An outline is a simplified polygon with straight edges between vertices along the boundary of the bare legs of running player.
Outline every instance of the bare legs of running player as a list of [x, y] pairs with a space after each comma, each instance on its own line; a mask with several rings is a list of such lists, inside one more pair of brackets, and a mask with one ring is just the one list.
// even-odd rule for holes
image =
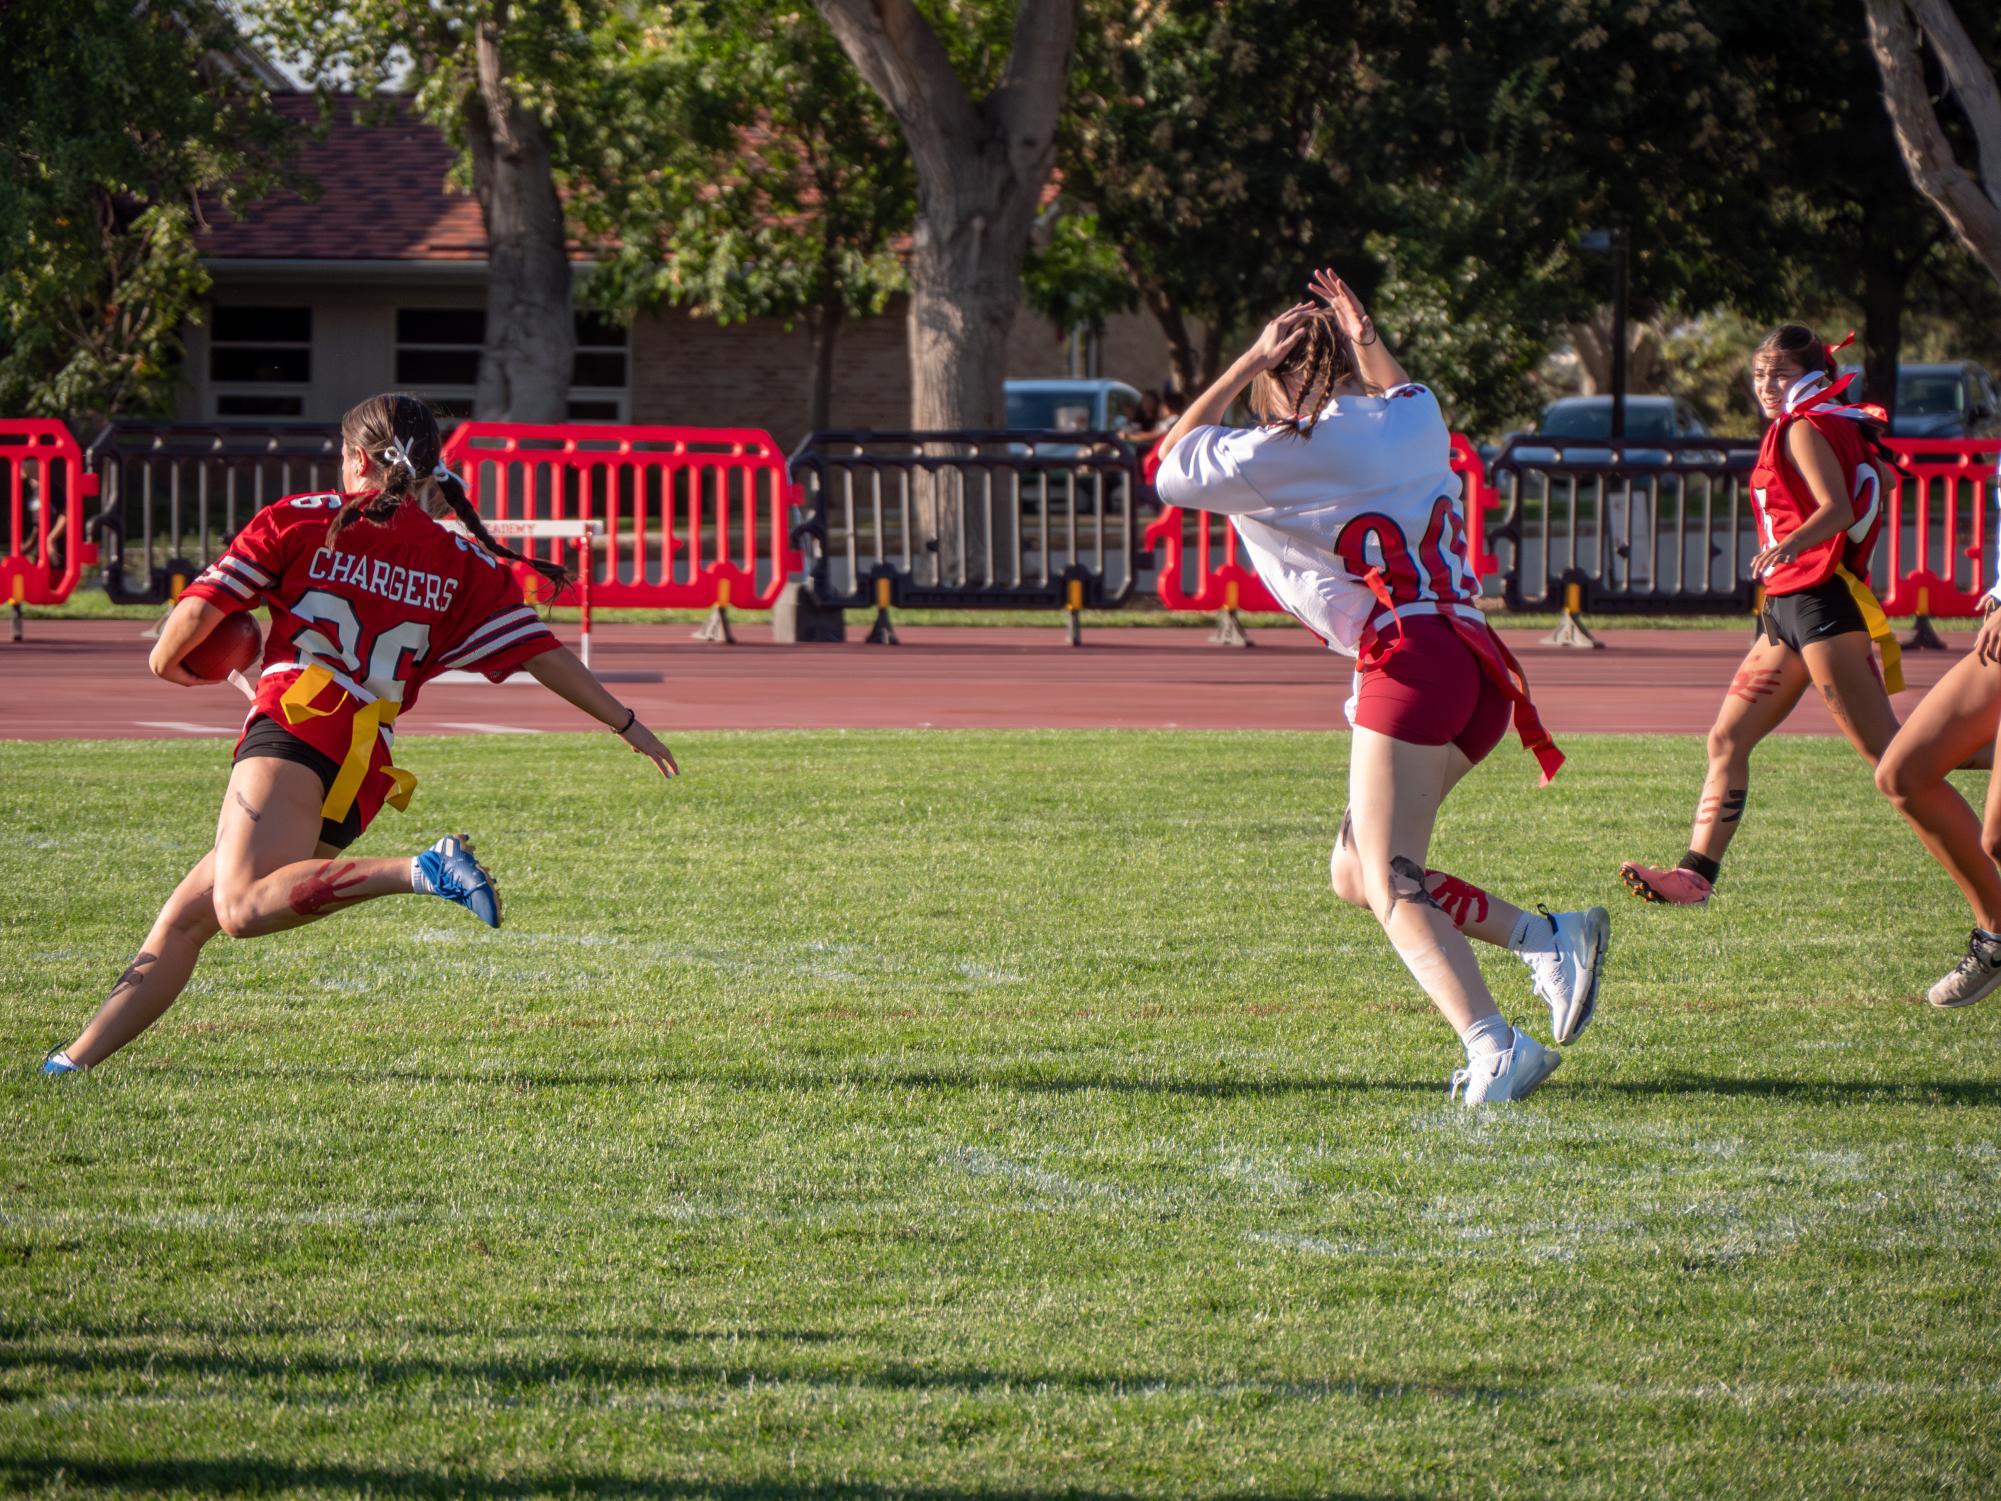
[[1505, 1023], [1472, 955], [1468, 935], [1507, 946], [1529, 923], [1548, 930], [1547, 952], [1528, 959], [1542, 989], [1558, 996], [1551, 1009], [1560, 1035], [1573, 1036], [1590, 1018], [1604, 946], [1601, 911], [1595, 931], [1571, 933], [1547, 918], [1524, 918], [1522, 910], [1424, 864], [1439, 807], [1472, 764], [1455, 745], [1418, 746], [1358, 726], [1352, 733], [1349, 806], [1329, 867], [1334, 888], [1344, 901], [1371, 909], [1406, 967], [1468, 1047], [1468, 1069], [1455, 1076], [1454, 1087], [1467, 1083], [1469, 1104], [1523, 1098], [1555, 1067], [1559, 1057]]
[[1684, 861], [1672, 870], [1658, 871], [1629, 862], [1620, 870], [1623, 881], [1641, 898], [1678, 904], [1698, 904], [1706, 900], [1723, 857], [1740, 824], [1748, 800], [1750, 759], [1757, 745], [1785, 721], [1810, 685], [1818, 689], [1836, 725], [1871, 766], [1876, 765], [1897, 733], [1898, 725], [1866, 633], [1855, 631], [1805, 645], [1801, 652], [1762, 637], [1745, 655], [1708, 734], [1707, 767]]
[[160, 912], [141, 949], [96, 1015], [63, 1053], [80, 1068], [97, 1064], [140, 1035], [175, 1002], [192, 974], [203, 946], [220, 931], [247, 938], [295, 927], [370, 898], [412, 891], [410, 858], [351, 859], [319, 841], [323, 789], [317, 776], [303, 765], [271, 758], [252, 758], [234, 766], [218, 824], [215, 845], [181, 881]]
[[[1990, 777], [1983, 819], [1977, 817], [1946, 775], [1996, 743], [1997, 726], [2001, 726], [2001, 659], [1987, 649], [1977, 649], [1957, 662], [1916, 708], [1877, 766], [1877, 784], [1960, 888], [1976, 922], [1964, 960], [1930, 989], [1927, 998], [1937, 1007], [1958, 1007], [1976, 1002], [2001, 985], [2001, 868], [2001, 776]], [[1980, 637], [1984, 648], [1991, 635], [1985, 626]]]

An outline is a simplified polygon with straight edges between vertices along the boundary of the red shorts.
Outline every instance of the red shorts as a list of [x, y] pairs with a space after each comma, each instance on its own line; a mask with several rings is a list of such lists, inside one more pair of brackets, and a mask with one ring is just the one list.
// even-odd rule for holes
[[[1407, 743], [1421, 745], [1453, 744], [1474, 764], [1484, 760], [1509, 728], [1512, 703], [1448, 623], [1435, 615], [1408, 617], [1402, 622], [1405, 639], [1378, 662], [1359, 670], [1350, 715], [1353, 724]], [[1387, 633], [1395, 640], [1395, 625]]]

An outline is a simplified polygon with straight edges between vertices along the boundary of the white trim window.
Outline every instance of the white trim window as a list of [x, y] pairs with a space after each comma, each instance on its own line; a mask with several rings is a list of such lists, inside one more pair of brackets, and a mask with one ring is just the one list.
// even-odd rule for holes
[[[485, 310], [481, 308], [402, 308], [396, 312], [395, 372], [397, 386], [422, 394], [444, 417], [469, 417], [476, 390], [480, 354], [485, 340]], [[597, 313], [579, 311], [575, 318], [576, 349], [568, 409], [569, 420], [624, 422], [629, 409], [629, 330]]]
[[224, 305], [211, 308], [208, 358], [209, 392], [212, 414], [219, 418], [278, 419], [303, 416], [312, 378], [312, 307]]

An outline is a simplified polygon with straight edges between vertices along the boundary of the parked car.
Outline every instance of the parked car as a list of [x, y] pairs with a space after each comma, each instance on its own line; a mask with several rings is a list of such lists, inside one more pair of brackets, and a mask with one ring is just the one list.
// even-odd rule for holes
[[[1523, 467], [1538, 467], [1558, 463], [1609, 463], [1613, 398], [1608, 395], [1563, 397], [1547, 405], [1534, 433], [1518, 435], [1512, 458]], [[1625, 401], [1625, 436], [1629, 446], [1636, 440], [1694, 438], [1709, 435], [1687, 402], [1671, 396], [1629, 394]], [[1676, 461], [1671, 450], [1625, 447], [1623, 456], [1629, 464], [1666, 466]]]
[[[1969, 360], [1939, 363], [1905, 363], [1898, 366], [1896, 397], [1890, 431], [1892, 436], [1919, 438], [1987, 437], [2001, 435], [2001, 388], [1987, 370]], [[1843, 373], [1855, 373], [1858, 378], [1849, 391], [1859, 399], [1861, 384], [1859, 366], [1843, 366]]]
[[1011, 430], [1118, 432], [1132, 425], [1142, 394], [1130, 385], [1111, 379], [1010, 379], [1004, 382], [1007, 428]]

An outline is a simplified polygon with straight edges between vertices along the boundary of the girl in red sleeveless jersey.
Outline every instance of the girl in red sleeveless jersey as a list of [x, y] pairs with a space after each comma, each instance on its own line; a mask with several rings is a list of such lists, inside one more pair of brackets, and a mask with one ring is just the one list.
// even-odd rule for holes
[[[609, 728], [671, 778], [678, 771], [670, 752], [542, 625], [503, 559], [522, 560], [487, 534], [458, 480], [440, 462], [440, 435], [431, 411], [416, 397], [383, 394], [348, 411], [341, 424], [343, 493], [283, 498], [257, 514], [175, 605], [150, 656], [151, 670], [168, 681], [199, 686], [182, 659], [229, 615], [266, 603], [273, 618], [253, 706], [238, 744], [212, 847], [172, 893], [136, 957], [80, 1036], [44, 1061], [43, 1072], [61, 1075], [97, 1064], [146, 1030], [181, 994], [205, 944], [219, 932], [243, 939], [299, 926], [365, 900], [395, 894], [430, 894], [464, 905], [492, 927], [500, 926], [499, 893], [463, 836], [448, 836], [414, 857], [342, 858], [384, 803], [405, 807], [416, 779], [391, 763], [392, 728], [430, 678], [450, 669], [475, 669], [497, 682], [519, 668]], [[449, 508], [469, 537], [440, 525], [423, 504], [433, 498]], [[567, 581], [559, 567], [530, 563], [559, 587]]]
[[[1426, 863], [1437, 811], [1459, 781], [1500, 743], [1511, 722], [1548, 779], [1563, 760], [1535, 714], [1517, 664], [1484, 621], [1465, 554], [1461, 483], [1451, 467], [1450, 437], [1435, 395], [1408, 378], [1345, 283], [1323, 270], [1312, 285], [1323, 306], [1300, 305], [1270, 322], [1254, 345], [1187, 409], [1164, 440], [1158, 484], [1163, 502], [1228, 514], [1261, 578], [1289, 611], [1357, 665], [1350, 704], [1349, 802], [1331, 854], [1331, 883], [1340, 899], [1370, 909], [1411, 974], [1460, 1036], [1467, 1060], [1451, 1081], [1471, 1105], [1524, 1099], [1548, 1077], [1561, 1055], [1506, 1022], [1482, 976], [1468, 939], [1506, 947], [1527, 965], [1536, 993], [1549, 1005], [1555, 1042], [1568, 1045], [1592, 1020], [1609, 933], [1605, 911], [1530, 913]], [[1247, 389], [1261, 428], [1224, 427], [1229, 407]]]
[[[1664, 870], [1627, 862], [1620, 875], [1635, 895], [1651, 901], [1698, 906], [1707, 901], [1747, 805], [1750, 754], [1787, 718], [1809, 685], [1819, 691], [1837, 725], [1873, 767], [1898, 731], [1889, 693], [1902, 688], [1895, 641], [1867, 582], [1868, 559], [1874, 547], [1889, 481], [1879, 441], [1883, 413], [1840, 401], [1850, 378], [1837, 379], [1833, 352], [1803, 325], [1787, 324], [1770, 333], [1753, 355], [1754, 394], [1770, 423], [1750, 478], [1760, 546], [1749, 566], [1765, 590], [1762, 638], [1748, 652], [1727, 691], [1708, 737], [1708, 764], [1687, 851], [1676, 867]], [[1872, 639], [1884, 652], [1880, 673]]]

